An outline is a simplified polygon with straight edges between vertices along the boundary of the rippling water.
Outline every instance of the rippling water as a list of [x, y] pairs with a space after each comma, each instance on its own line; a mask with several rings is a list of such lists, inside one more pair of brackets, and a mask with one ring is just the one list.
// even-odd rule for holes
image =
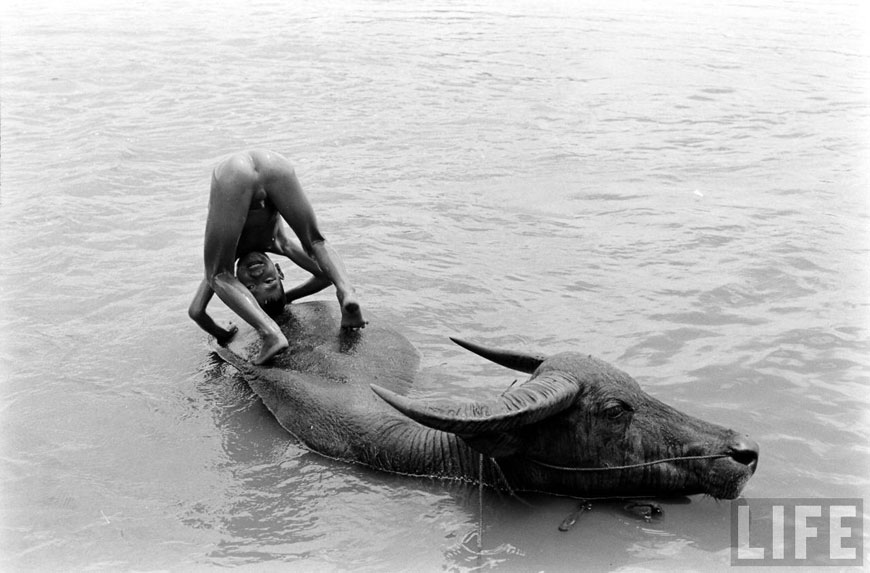
[[185, 311], [201, 276], [201, 253], [209, 170], [225, 153], [259, 145], [290, 156], [321, 220], [375, 319], [393, 324], [421, 349], [431, 395], [484, 395], [514, 379], [450, 345], [447, 334], [544, 353], [580, 348], [629, 370], [654, 395], [696, 415], [745, 431], [762, 444], [761, 468], [745, 490], [747, 497], [858, 497], [868, 492], [870, 348], [868, 198], [868, 43], [859, 2], [632, 3], [343, 1], [323, 6], [275, 1], [179, 3], [161, 0], [147, 4], [11, 2], [2, 10], [0, 246], [2, 250], [2, 558], [6, 570], [185, 570], [244, 565], [259, 570], [421, 570], [725, 569], [729, 559], [729, 504], [705, 499], [665, 507], [664, 520], [648, 524], [625, 517], [616, 505], [599, 505], [566, 535], [555, 530], [575, 502], [555, 498], [507, 499], [428, 482], [382, 475], [320, 458], [297, 447], [232, 371], [215, 362]]

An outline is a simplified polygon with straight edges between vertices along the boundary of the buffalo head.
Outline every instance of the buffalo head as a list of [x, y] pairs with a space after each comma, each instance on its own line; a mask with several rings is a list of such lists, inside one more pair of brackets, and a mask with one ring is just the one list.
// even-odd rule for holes
[[492, 402], [459, 404], [432, 400], [413, 400], [373, 385], [375, 392], [403, 414], [429, 428], [455, 434], [475, 450], [496, 461], [503, 479], [512, 489], [588, 497], [614, 497], [706, 494], [721, 499], [735, 499], [757, 467], [759, 445], [731, 430], [682, 413], [645, 393], [633, 378], [599, 359], [575, 353], [563, 353], [548, 357], [533, 356], [490, 349], [454, 339], [460, 345], [503, 366], [531, 374], [529, 380], [511, 388]]

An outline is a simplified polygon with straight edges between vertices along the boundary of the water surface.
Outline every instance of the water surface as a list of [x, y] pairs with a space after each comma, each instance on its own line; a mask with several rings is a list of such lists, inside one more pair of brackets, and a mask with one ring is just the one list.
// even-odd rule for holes
[[[517, 500], [428, 482], [384, 475], [320, 458], [295, 444], [232, 371], [215, 361], [185, 310], [201, 277], [201, 251], [210, 168], [229, 151], [268, 147], [291, 157], [328, 238], [343, 256], [366, 306], [420, 347], [429, 384], [417, 391], [428, 396], [484, 396], [508, 386], [515, 377], [450, 345], [448, 334], [538, 353], [583, 350], [631, 372], [650, 393], [692, 414], [749, 433], [762, 445], [761, 467], [744, 492], [747, 497], [861, 497], [868, 491], [870, 427], [867, 417], [870, 350], [868, 199], [868, 48], [859, 2], [582, 3], [542, 2], [335, 2], [325, 6], [277, 1], [185, 3], [160, 0], [146, 4], [9, 2], [3, 10], [0, 44], [3, 149], [0, 194], [2, 414], [2, 557], [5, 570], [201, 570], [240, 565], [255, 570], [424, 570], [727, 569], [730, 503], [701, 498], [665, 507], [665, 519], [649, 524], [624, 516], [616, 504], [600, 504], [567, 535], [555, 529], [576, 503], [555, 497]], [[224, 321], [233, 316], [216, 301], [213, 312]]]

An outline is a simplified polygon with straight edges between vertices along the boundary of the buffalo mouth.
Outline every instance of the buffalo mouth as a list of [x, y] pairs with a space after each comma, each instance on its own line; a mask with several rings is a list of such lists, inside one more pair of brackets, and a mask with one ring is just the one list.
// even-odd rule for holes
[[746, 466], [733, 461], [728, 458], [714, 462], [704, 488], [704, 493], [717, 499], [732, 500], [738, 498], [746, 484], [754, 473]]
[[743, 438], [728, 447], [721, 457], [711, 460], [704, 483], [704, 493], [718, 499], [732, 500], [738, 498], [748, 481], [754, 474], [758, 467], [759, 449], [758, 444], [747, 438]]

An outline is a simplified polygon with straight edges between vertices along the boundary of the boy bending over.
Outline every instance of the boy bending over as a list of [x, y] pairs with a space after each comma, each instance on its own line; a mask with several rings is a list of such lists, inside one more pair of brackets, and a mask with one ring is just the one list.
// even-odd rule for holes
[[[189, 308], [190, 317], [221, 344], [228, 342], [238, 329], [234, 326], [225, 328], [216, 324], [205, 310], [214, 293], [233, 311], [259, 332], [263, 342], [262, 349], [254, 364], [263, 364], [288, 347], [288, 342], [272, 317], [281, 313], [286, 302], [317, 292], [331, 284], [335, 285], [342, 316], [341, 328], [363, 328], [366, 324], [353, 288], [348, 280], [342, 260], [320, 233], [314, 213], [289, 161], [277, 153], [261, 150], [253, 150], [232, 155], [215, 167], [212, 178], [204, 245], [205, 276]], [[266, 252], [283, 255], [313, 275], [310, 280], [284, 293], [280, 268], [271, 261]], [[290, 228], [301, 243], [301, 249], [291, 240]], [[238, 259], [237, 273], [232, 272]]]

